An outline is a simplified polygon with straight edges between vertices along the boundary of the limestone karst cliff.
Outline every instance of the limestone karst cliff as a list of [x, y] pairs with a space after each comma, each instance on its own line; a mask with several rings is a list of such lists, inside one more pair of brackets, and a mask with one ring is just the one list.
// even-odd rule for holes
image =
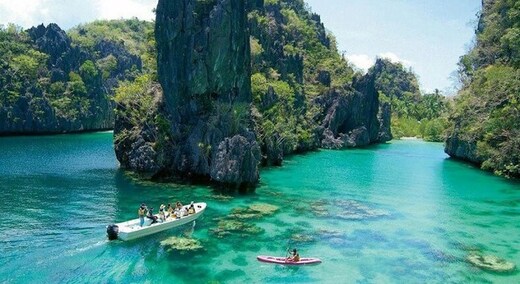
[[253, 185], [258, 181], [258, 164], [280, 165], [286, 155], [320, 148], [336, 148], [358, 147], [391, 140], [389, 106], [380, 106], [374, 76], [357, 74], [337, 51], [334, 38], [326, 32], [319, 16], [307, 10], [303, 1], [260, 1], [218, 0], [212, 1], [179, 0], [175, 1], [159, 1], [156, 15], [157, 77], [144, 75], [118, 91], [115, 129], [114, 133], [116, 154], [123, 167], [155, 177], [169, 176], [210, 181], [234, 186]]
[[118, 136], [123, 130], [139, 126], [128, 124], [126, 117], [120, 115], [116, 121], [116, 142], [116, 151], [123, 166], [130, 169], [147, 172], [153, 175], [169, 175], [194, 178], [209, 179], [215, 182], [240, 186], [255, 184], [259, 179], [258, 168], [260, 157], [260, 150], [252, 125], [250, 110], [251, 99], [249, 34], [246, 6], [244, 0], [226, 0], [206, 1], [184, 0], [160, 0], [157, 7], [155, 36], [157, 44], [158, 79], [162, 88], [156, 96], [156, 116], [160, 116], [166, 125], [158, 131], [152, 126], [150, 130], [145, 128], [138, 135]]
[[476, 31], [476, 44], [466, 55], [462, 56], [459, 65], [459, 78], [464, 85], [454, 100], [454, 107], [450, 114], [450, 120], [451, 124], [448, 130], [445, 152], [452, 157], [465, 160], [476, 164], [497, 174], [509, 177], [520, 177], [520, 36], [520, 7], [516, 1], [496, 0], [483, 0], [481, 13]]
[[[41, 25], [25, 30], [12, 25], [4, 29], [0, 29], [0, 100], [0, 135], [60, 133], [107, 129], [113, 128], [114, 120], [113, 110], [114, 105], [110, 98], [119, 81], [133, 78], [130, 70], [140, 71], [142, 65], [139, 56], [129, 53], [124, 44], [107, 39], [92, 42], [92, 48], [89, 49], [75, 41], [55, 23], [47, 26]], [[82, 34], [89, 35], [88, 30]]]

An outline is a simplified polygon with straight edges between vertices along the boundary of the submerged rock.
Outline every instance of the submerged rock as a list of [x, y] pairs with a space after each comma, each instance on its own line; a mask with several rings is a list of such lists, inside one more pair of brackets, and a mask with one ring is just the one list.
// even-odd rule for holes
[[262, 203], [257, 203], [245, 208], [234, 208], [229, 215], [222, 218], [216, 218], [215, 221], [218, 221], [218, 227], [210, 230], [219, 237], [227, 236], [232, 234], [247, 235], [254, 235], [262, 233], [265, 230], [251, 223], [246, 223], [246, 220], [260, 219], [262, 217], [274, 214], [279, 208], [273, 205]]
[[225, 219], [218, 222], [218, 227], [210, 230], [212, 232], [219, 238], [227, 236], [232, 234], [236, 234], [244, 236], [251, 235], [256, 235], [262, 233], [264, 230], [256, 225], [247, 223], [241, 221]]
[[256, 219], [260, 218], [264, 216], [271, 215], [279, 209], [278, 207], [273, 205], [261, 203], [257, 203], [250, 206], [246, 208], [236, 208], [232, 210], [228, 218], [243, 219]]
[[168, 251], [177, 251], [181, 252], [195, 251], [203, 249], [203, 247], [199, 240], [189, 238], [177, 237], [171, 237], [167, 239], [160, 242], [161, 245], [167, 248]]
[[209, 198], [219, 201], [223, 202], [227, 202], [232, 200], [233, 198], [232, 196], [219, 194], [215, 195], [216, 194], [209, 196]]
[[382, 210], [370, 208], [370, 207], [360, 203], [360, 202], [353, 200], [334, 200], [334, 205], [339, 208], [340, 208], [340, 212], [336, 216], [342, 219], [353, 220], [360, 220], [369, 219], [387, 216], [390, 214]]
[[248, 207], [253, 211], [254, 211], [258, 212], [263, 215], [271, 215], [275, 213], [279, 208], [279, 207], [274, 205], [263, 203], [257, 203], [250, 206]]
[[310, 207], [314, 215], [321, 217], [325, 217], [330, 215], [329, 210], [328, 210], [326, 205], [324, 204], [311, 204], [311, 207]]
[[339, 231], [326, 229], [321, 228], [316, 231], [316, 234], [320, 236], [320, 238], [338, 238], [343, 236], [343, 233]]
[[258, 212], [254, 211], [249, 208], [234, 208], [231, 212], [227, 217], [229, 219], [237, 219], [241, 220], [246, 219], [258, 219], [262, 217], [262, 216], [263, 215]]
[[475, 266], [485, 270], [501, 273], [506, 273], [514, 271], [516, 268], [515, 264], [507, 261], [498, 257], [490, 255], [485, 256], [477, 254], [470, 254], [467, 258], [468, 262]]
[[323, 217], [333, 216], [341, 219], [350, 220], [362, 220], [376, 218], [380, 217], [389, 216], [389, 213], [383, 210], [371, 208], [370, 207], [359, 202], [354, 200], [337, 200], [331, 201], [321, 200], [319, 201], [315, 201], [310, 204], [310, 211], [314, 216]]
[[291, 241], [299, 243], [304, 243], [313, 242], [315, 241], [314, 237], [313, 237], [309, 234], [293, 234], [290, 239]]

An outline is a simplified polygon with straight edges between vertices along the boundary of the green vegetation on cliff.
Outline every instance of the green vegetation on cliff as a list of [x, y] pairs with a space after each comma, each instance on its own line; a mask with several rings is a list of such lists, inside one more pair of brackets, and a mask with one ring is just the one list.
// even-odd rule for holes
[[[150, 22], [134, 20], [99, 21], [72, 29], [68, 34], [55, 24], [51, 24], [46, 27], [42, 25], [27, 30], [11, 25], [0, 27], [0, 82], [0, 133], [21, 134], [67, 132], [100, 129], [108, 129], [113, 127], [113, 105], [111, 98], [114, 89], [121, 80], [134, 79], [141, 71], [143, 61], [146, 66], [155, 66], [155, 56], [146, 57], [154, 47], [153, 41], [147, 40], [151, 33], [153, 39], [153, 26]], [[152, 73], [155, 67], [144, 68]]]
[[326, 32], [319, 16], [310, 12], [303, 1], [271, 0], [249, 14], [249, 21], [251, 29], [252, 73], [252, 89], [255, 108], [255, 119], [263, 148], [267, 153], [267, 162], [278, 164], [284, 154], [317, 148], [319, 144], [317, 129], [318, 125], [315, 118], [320, 110], [311, 101], [331, 88], [351, 84], [354, 72], [345, 59], [338, 53], [334, 37]]
[[[67, 32], [74, 43], [94, 53], [96, 52], [96, 47], [99, 43], [108, 41], [121, 44], [128, 52], [141, 58], [144, 70], [154, 72], [157, 66], [155, 49], [154, 26], [153, 22], [145, 21], [135, 18], [126, 20], [99, 20], [89, 23], [80, 25], [73, 28]], [[114, 68], [113, 58], [102, 58], [97, 64], [103, 66], [103, 70]]]
[[[338, 53], [334, 37], [327, 33], [319, 17], [308, 9], [303, 1], [271, 0], [252, 8], [248, 15], [250, 34], [251, 65], [252, 69], [251, 84], [253, 103], [252, 115], [257, 138], [261, 146], [263, 157], [262, 161], [266, 164], [280, 164], [284, 156], [291, 153], [307, 151], [319, 147], [321, 138], [319, 120], [320, 114], [326, 111], [314, 102], [317, 97], [326, 93], [333, 88], [341, 88], [352, 84], [355, 73], [346, 60]], [[127, 109], [124, 95], [126, 88], [140, 89], [140, 82], [127, 82], [117, 91], [116, 102], [122, 104], [123, 110]], [[213, 2], [197, 2], [196, 10], [202, 12], [213, 7]], [[152, 57], [150, 49], [144, 51], [149, 54], [142, 57]], [[235, 109], [234, 112], [239, 113], [242, 109]], [[144, 89], [141, 97], [146, 98]], [[139, 95], [133, 99], [138, 100]]]
[[406, 70], [401, 63], [394, 63], [387, 59], [377, 59], [375, 65], [367, 72], [376, 76], [375, 85], [380, 94], [380, 99], [384, 102], [390, 103], [392, 110], [392, 133], [395, 138], [406, 137], [420, 137], [427, 141], [444, 141], [444, 133], [447, 126], [447, 113], [449, 106], [447, 99], [436, 89], [434, 93], [422, 95], [420, 90], [418, 81], [414, 73], [410, 70]]
[[520, 177], [520, 35], [520, 8], [518, 1], [506, 0], [485, 1], [476, 33], [477, 38], [475, 47], [460, 60], [460, 77], [463, 87], [455, 101], [455, 105], [450, 118], [452, 124], [450, 125], [446, 148], [446, 152], [455, 157], [469, 160], [481, 164], [482, 168], [493, 171], [497, 174], [512, 177]]
[[0, 132], [15, 133], [27, 131], [32, 132], [39, 132], [39, 128], [47, 128], [47, 132], [60, 131], [58, 125], [62, 121], [70, 121], [72, 124], [75, 120], [92, 116], [95, 108], [93, 101], [103, 94], [99, 92], [96, 80], [97, 71], [88, 70], [90, 66], [88, 61], [70, 63], [66, 67], [53, 64], [61, 55], [58, 50], [52, 52], [46, 52], [44, 45], [46, 41], [35, 42], [35, 39], [43, 38], [42, 32], [56, 35], [58, 47], [62, 47], [66, 54], [83, 55], [70, 47], [62, 31], [55, 25], [50, 25], [47, 31], [43, 26], [24, 31], [14, 25], [10, 25], [0, 29], [0, 64], [2, 68], [0, 72], [0, 118]]
[[[358, 147], [390, 140], [390, 105], [379, 106], [378, 92], [374, 89], [373, 78], [357, 74], [338, 52], [334, 38], [327, 33], [318, 15], [311, 12], [302, 0], [247, 1], [247, 10], [239, 0], [194, 1], [194, 6], [185, 6], [183, 0], [159, 1], [156, 15], [157, 77], [149, 76], [123, 83], [116, 91], [115, 151], [122, 167], [157, 177], [164, 175], [209, 179], [216, 182], [236, 185], [257, 183], [258, 177], [258, 162], [268, 165], [280, 165], [287, 154], [312, 150], [320, 147], [333, 148]], [[158, 127], [157, 118], [164, 123], [167, 127]], [[152, 101], [151, 108], [142, 107]]]

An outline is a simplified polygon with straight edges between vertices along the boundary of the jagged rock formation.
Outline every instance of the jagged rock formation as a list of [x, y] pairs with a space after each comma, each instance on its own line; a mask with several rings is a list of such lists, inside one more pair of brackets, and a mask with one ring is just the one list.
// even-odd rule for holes
[[362, 147], [370, 144], [386, 142], [392, 139], [391, 128], [390, 130], [391, 110], [389, 103], [379, 103], [379, 92], [385, 85], [380, 83], [379, 79], [381, 60], [377, 60], [375, 66], [371, 68], [366, 75], [354, 78], [352, 86], [345, 86], [341, 88], [333, 88], [318, 97], [315, 101], [324, 110], [323, 115], [325, 116], [321, 120], [321, 148], [337, 149], [355, 147]]
[[338, 149], [350, 147], [359, 147], [366, 146], [373, 143], [384, 142], [391, 140], [390, 125], [390, 108], [388, 104], [383, 104], [381, 108], [378, 99], [378, 94], [374, 86], [374, 78], [370, 73], [354, 82], [353, 87], [335, 88], [330, 90], [326, 93], [316, 99], [315, 102], [325, 110], [324, 116], [321, 122], [321, 148]]
[[374, 89], [374, 80], [371, 76], [371, 86], [366, 86], [364, 79], [353, 86], [354, 72], [345, 59], [338, 53], [333, 36], [327, 33], [319, 15], [310, 12], [301, 0], [268, 1], [250, 13], [251, 40], [253, 57], [253, 91], [256, 110], [254, 117], [260, 139], [264, 165], [280, 165], [284, 157], [293, 153], [304, 152], [322, 147], [334, 148], [356, 147], [391, 140], [389, 105], [384, 108], [385, 112], [379, 112], [378, 94]]
[[450, 126], [447, 134], [445, 152], [452, 157], [468, 161], [478, 165], [482, 168], [507, 177], [520, 177], [520, 114], [518, 110], [520, 106], [520, 49], [519, 40], [520, 23], [518, 16], [520, 12], [520, 8], [515, 1], [495, 0], [482, 0], [482, 8], [476, 33], [477, 39], [475, 47], [462, 57], [459, 63], [459, 73], [463, 86], [454, 101], [454, 106], [450, 114]]
[[353, 80], [354, 72], [337, 51], [333, 40], [326, 32], [319, 16], [306, 10], [303, 1], [255, 1], [221, 0], [209, 1], [177, 0], [173, 1], [159, 1], [155, 31], [158, 54], [158, 78], [161, 88], [151, 80], [146, 79], [135, 83], [140, 95], [121, 96], [118, 106], [115, 133], [115, 147], [117, 156], [123, 167], [156, 177], [175, 176], [191, 179], [202, 179], [235, 186], [255, 184], [258, 179], [258, 165], [261, 159], [262, 165], [280, 165], [286, 155], [315, 149], [319, 147], [338, 148], [363, 146], [391, 139], [390, 128], [390, 106], [380, 106], [373, 74]]
[[[130, 54], [119, 43], [107, 42], [100, 44], [91, 52], [73, 43], [68, 35], [55, 24], [49, 24], [48, 26], [40, 25], [24, 31], [2, 31], [1, 40], [7, 54], [1, 59], [3, 68], [0, 69], [1, 94], [0, 99], [0, 134], [25, 134], [58, 133], [108, 129], [113, 128], [114, 118], [113, 111], [114, 105], [110, 98], [119, 79], [127, 79], [126, 71], [134, 66], [139, 71], [141, 67], [140, 58]], [[103, 76], [102, 71], [95, 63], [102, 55], [110, 56], [122, 66], [113, 70], [107, 76]]]
[[373, 78], [374, 82], [374, 86], [378, 92], [385, 94], [389, 98], [403, 99], [407, 93], [418, 99], [421, 95], [417, 78], [414, 73], [405, 69], [400, 63], [396, 63], [384, 58], [377, 58], [374, 65], [368, 72]]
[[[258, 166], [260, 159], [260, 149], [254, 132], [249, 129], [252, 124], [250, 110], [251, 96], [250, 75], [250, 55], [246, 5], [243, 0], [226, 0], [206, 1], [184, 0], [160, 0], [157, 7], [156, 33], [159, 81], [162, 87], [162, 103], [158, 102], [157, 113], [167, 122], [168, 126], [155, 135], [146, 135], [147, 131], [143, 131], [123, 139], [116, 139], [116, 151], [123, 167], [140, 171], [146, 170], [151, 175], [163, 174], [185, 177], [209, 179], [215, 182], [239, 186], [255, 184], [258, 180]], [[131, 124], [121, 128], [117, 125], [125, 125], [125, 117], [119, 116], [116, 124], [116, 136], [124, 130], [136, 130]], [[168, 141], [159, 147], [154, 147], [160, 139]], [[129, 148], [117, 146], [130, 144]], [[153, 166], [148, 162], [153, 160]]]
[[35, 44], [39, 51], [43, 52], [49, 55], [48, 63], [51, 73], [51, 79], [54, 81], [64, 81], [68, 79], [69, 72], [78, 70], [81, 64], [88, 59], [92, 59], [88, 53], [77, 46], [73, 47], [71, 39], [67, 35], [57, 24], [50, 23], [46, 28], [43, 24], [36, 27], [33, 27], [27, 30], [28, 35]]

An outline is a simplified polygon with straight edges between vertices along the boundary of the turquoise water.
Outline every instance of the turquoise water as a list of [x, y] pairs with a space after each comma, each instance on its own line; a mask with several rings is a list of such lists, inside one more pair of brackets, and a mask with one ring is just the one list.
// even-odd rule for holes
[[[111, 133], [88, 134], [41, 137], [12, 137], [0, 139], [0, 210], [3, 216], [0, 226], [0, 281], [11, 283], [103, 282], [160, 283], [175, 281], [179, 283], [278, 283], [282, 282], [359, 283], [417, 283], [474, 282], [519, 283], [520, 274], [516, 272], [503, 275], [487, 272], [474, 267], [464, 259], [471, 253], [497, 256], [520, 265], [520, 184], [487, 174], [463, 163], [452, 161], [443, 153], [441, 144], [418, 141], [398, 141], [365, 149], [342, 151], [321, 151], [291, 158], [282, 167], [263, 170], [261, 184], [254, 193], [226, 193], [210, 187], [140, 182], [119, 170], [113, 153]], [[177, 201], [207, 201], [208, 208], [204, 216], [195, 223], [130, 242], [106, 241], [105, 225], [135, 217], [138, 204], [144, 202], [157, 208], [160, 203]], [[321, 257], [323, 264], [301, 267], [287, 267], [257, 262], [256, 255], [284, 255], [287, 247], [298, 247], [302, 256]], [[172, 250], [160, 242], [173, 236], [196, 239], [203, 248], [194, 251]], [[252, 210], [242, 210], [239, 215], [230, 216], [237, 209], [259, 204], [271, 204], [278, 208], [274, 213], [247, 219]]]

